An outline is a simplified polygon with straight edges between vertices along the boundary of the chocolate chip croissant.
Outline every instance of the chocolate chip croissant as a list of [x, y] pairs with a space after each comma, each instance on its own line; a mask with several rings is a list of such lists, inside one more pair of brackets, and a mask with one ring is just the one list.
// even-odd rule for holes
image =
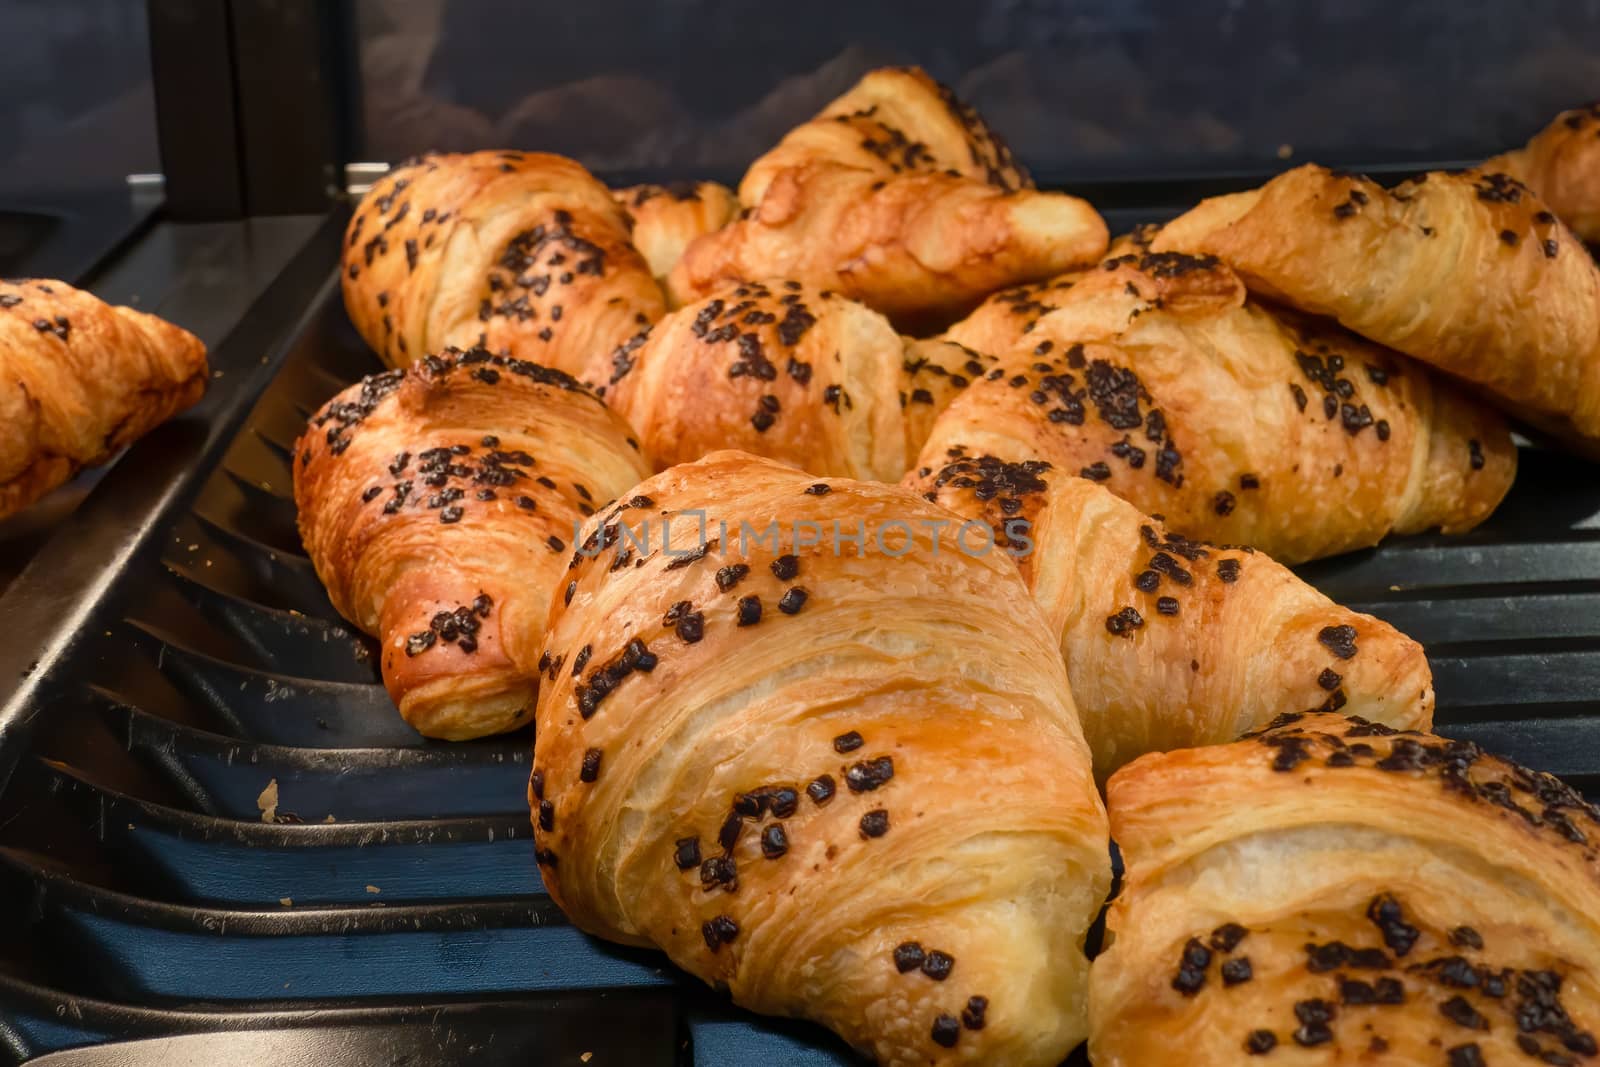
[[904, 324], [957, 316], [997, 287], [1045, 277], [1096, 259], [1107, 247], [1106, 225], [1085, 202], [1062, 194], [1038, 192], [1004, 145], [975, 112], [917, 68], [875, 70], [749, 167], [738, 192], [748, 215], [690, 245], [670, 276], [669, 291], [679, 305], [704, 298], [736, 282], [788, 276], [842, 292]]
[[383, 681], [405, 720], [426, 736], [459, 740], [513, 729], [531, 720], [548, 603], [565, 571], [574, 531], [582, 520], [649, 472], [625, 423], [579, 383], [561, 372], [478, 348], [426, 357], [412, 367], [369, 377], [338, 395], [316, 414], [295, 448], [294, 485], [301, 539], [337, 611], [380, 640]]
[[1099, 779], [1142, 753], [1228, 742], [1268, 722], [1285, 707], [1340, 710], [1403, 727], [1429, 726], [1435, 699], [1423, 648], [1382, 621], [1338, 606], [1263, 553], [1187, 539], [1091, 481], [1036, 459], [1009, 460], [979, 451], [993, 440], [978, 424], [961, 428], [941, 420], [907, 483], [968, 522], [954, 534], [975, 545], [993, 544], [1015, 558], [1064, 660]]
[[1581, 243], [1530, 190], [1504, 174], [1475, 171], [1425, 174], [1388, 190], [1365, 178], [1305, 165], [1281, 175], [1257, 190], [1208, 200], [1165, 227], [1152, 243], [1155, 250], [1215, 254], [1230, 264], [1254, 291], [1312, 313], [1328, 315], [1356, 333], [1466, 380], [1515, 415], [1590, 457], [1600, 457], [1600, 270]]
[[1001, 293], [947, 333], [952, 340], [1006, 354], [1000, 366], [960, 397], [943, 417], [1011, 439], [1013, 449], [1092, 479], [1191, 537], [1251, 545], [1288, 564], [1370, 546], [1390, 534], [1468, 531], [1490, 515], [1512, 485], [1517, 457], [1508, 427], [1496, 411], [1405, 358], [1320, 319], [1250, 299], [1240, 278], [1216, 257], [1167, 252], [1123, 255], [1024, 295]]
[[445, 347], [469, 348], [480, 343], [492, 351], [577, 374], [595, 353], [607, 351], [664, 313], [663, 297], [644, 259], [629, 241], [626, 218], [607, 188], [574, 161], [551, 154], [483, 151], [425, 156], [394, 169], [373, 186], [349, 223], [343, 257], [342, 291], [350, 318], [369, 345], [391, 366], [404, 366]]
[[751, 282], [675, 311], [592, 367], [586, 376], [613, 407], [633, 425], [660, 468], [693, 460], [718, 449], [736, 448], [798, 466], [814, 474], [894, 481], [902, 476], [938, 414], [960, 390], [994, 364], [990, 358], [946, 342], [905, 340], [881, 315], [838, 294], [790, 281]]
[[1523, 147], [1488, 160], [1482, 170], [1507, 174], [1531, 188], [1578, 237], [1592, 245], [1600, 244], [1600, 101], [1563, 112]]
[[1008, 559], [933, 541], [949, 515], [892, 485], [819, 479], [742, 453], [721, 452], [650, 478], [592, 520], [550, 618], [530, 789], [537, 857], [549, 892], [581, 929], [621, 942], [658, 945], [678, 964], [755, 1010], [824, 1023], [882, 1064], [958, 1063], [1053, 1067], [1083, 1038], [1084, 935], [1109, 884], [1105, 820], [1055, 645]]
[[720, 229], [738, 215], [740, 208], [734, 193], [726, 187], [713, 181], [669, 185], [645, 184], [614, 190], [613, 195], [629, 220], [633, 244], [645, 258], [653, 275], [663, 283], [689, 243], [700, 236]]
[[1588, 1064], [1600, 1055], [1600, 872], [1592, 848], [1600, 833], [1600, 811], [1558, 780], [1488, 755], [1474, 745], [1327, 715], [1286, 716], [1261, 735], [1226, 746], [1146, 756], [1113, 776], [1107, 794], [1112, 827], [1127, 866], [1123, 887], [1107, 918], [1108, 946], [1093, 963], [1090, 1056], [1097, 1067], [1135, 1067], [1168, 1062], [1177, 1047], [1185, 1063], [1424, 1064], [1458, 1067], [1510, 1064]]
[[130, 308], [109, 306], [91, 294], [56, 280], [0, 281], [0, 519], [26, 507], [86, 467], [100, 464], [166, 419], [198, 402], [209, 378], [205, 346], [192, 334], [159, 318]]

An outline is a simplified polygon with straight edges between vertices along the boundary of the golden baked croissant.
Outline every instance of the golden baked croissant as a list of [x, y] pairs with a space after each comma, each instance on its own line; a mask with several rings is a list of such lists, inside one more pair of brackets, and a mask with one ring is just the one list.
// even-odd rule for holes
[[738, 191], [748, 215], [690, 245], [669, 278], [669, 292], [678, 305], [704, 298], [739, 281], [787, 277], [838, 290], [905, 324], [960, 315], [994, 288], [1048, 276], [1095, 259], [1107, 248], [1106, 226], [1089, 205], [1071, 196], [1035, 191], [1026, 174], [977, 114], [919, 69], [875, 70], [751, 166]]
[[608, 190], [575, 161], [549, 154], [485, 151], [461, 155], [431, 155], [398, 167], [375, 184], [354, 215], [347, 230], [342, 281], [346, 308], [361, 335], [390, 366], [403, 366], [448, 346], [466, 348], [481, 342], [487, 349], [577, 374], [595, 353], [609, 350], [664, 313], [662, 294], [645, 261], [629, 241], [626, 218]]
[[[1009, 287], [990, 294], [976, 309], [944, 331], [943, 338], [985, 353], [1005, 353], [1018, 345], [1036, 328], [1038, 320], [1061, 305], [1067, 293], [1081, 280], [1092, 274], [1093, 268], [1069, 271], [1045, 280]], [[1158, 224], [1142, 224], [1112, 240], [1107, 252], [1107, 259], [1114, 259], [1147, 253], [1151, 242], [1160, 229]]]
[[1084, 936], [1110, 882], [1104, 816], [1055, 645], [1008, 559], [933, 543], [948, 515], [894, 485], [819, 479], [743, 453], [721, 452], [653, 477], [590, 522], [565, 594], [552, 606], [530, 791], [537, 857], [549, 892], [581, 929], [616, 941], [658, 945], [678, 964], [754, 1010], [820, 1021], [886, 1065], [949, 1063], [1054, 1067], [1083, 1037]]
[[1137, 1067], [1172, 1062], [1172, 1049], [1188, 1064], [1435, 1064], [1444, 1067], [1591, 1063], [1600, 1051], [1600, 872], [1592, 848], [1600, 833], [1600, 811], [1558, 780], [1487, 755], [1475, 745], [1329, 715], [1287, 716], [1261, 735], [1226, 746], [1146, 756], [1113, 776], [1107, 793], [1112, 827], [1127, 866], [1123, 888], [1108, 916], [1108, 945], [1092, 966], [1090, 1058], [1099, 1067]]
[[301, 539], [338, 612], [381, 641], [383, 681], [405, 720], [426, 736], [459, 740], [513, 729], [531, 720], [548, 603], [566, 572], [571, 540], [581, 520], [649, 472], [626, 425], [579, 383], [556, 370], [478, 348], [426, 357], [410, 368], [368, 377], [335, 397], [314, 417], [295, 448], [294, 485]]
[[632, 242], [646, 260], [653, 275], [663, 283], [689, 243], [701, 235], [717, 231], [739, 214], [739, 204], [733, 192], [719, 183], [703, 181], [670, 185], [644, 184], [614, 190], [612, 194], [630, 220]]
[[1472, 383], [1536, 427], [1593, 456], [1600, 456], [1600, 272], [1586, 250], [1532, 192], [1502, 173], [1429, 173], [1387, 191], [1371, 180], [1306, 165], [1279, 176], [1258, 190], [1208, 200], [1165, 227], [1152, 244], [1156, 250], [1213, 253], [1229, 263], [1253, 290], [1308, 311], [1334, 317], [1349, 329]]
[[[965, 393], [942, 418], [1014, 440], [1021, 453], [1095, 480], [1188, 536], [1251, 545], [1288, 564], [1372, 545], [1390, 533], [1471, 530], [1494, 510], [1513, 482], [1517, 451], [1499, 413], [1436, 380], [1423, 368], [1323, 320], [1250, 301], [1238, 276], [1212, 256], [1144, 252], [1112, 258], [1098, 268], [1017, 301], [992, 300], [947, 335], [974, 346], [1016, 338], [1000, 369]], [[945, 436], [973, 445], [966, 431], [952, 427]]]
[[0, 281], [0, 519], [23, 509], [88, 466], [99, 464], [171, 416], [195, 404], [205, 392], [208, 374], [205, 346], [190, 333], [159, 318], [130, 308], [107, 305], [91, 294], [56, 280]]
[[836, 293], [788, 281], [751, 282], [677, 310], [591, 368], [586, 376], [634, 428], [660, 469], [725, 448], [736, 448], [801, 467], [813, 474], [893, 481], [902, 476], [937, 414], [963, 386], [993, 365], [993, 360], [945, 342], [906, 342], [881, 315]]
[[[1013, 440], [987, 433], [979, 423], [956, 427], [941, 419], [906, 484], [969, 521], [958, 533], [976, 547], [989, 537], [1015, 559], [1060, 648], [1099, 779], [1145, 752], [1227, 742], [1265, 723], [1286, 707], [1341, 710], [1406, 728], [1429, 726], [1435, 698], [1423, 648], [1384, 622], [1338, 606], [1262, 552], [1186, 539], [1095, 483], [1037, 459], [1022, 457]], [[985, 452], [992, 443], [1009, 459]]]
[[1530, 140], [1525, 147], [1498, 156], [1481, 165], [1484, 171], [1506, 173], [1531, 188], [1578, 237], [1592, 244], [1600, 244], [1600, 101], [1563, 112], [1549, 126]]
[[1046, 280], [1008, 287], [991, 294], [974, 310], [943, 332], [942, 337], [982, 352], [998, 354], [1010, 352], [1024, 341], [1044, 316], [1057, 309], [1064, 296], [1089, 272], [1071, 271]]

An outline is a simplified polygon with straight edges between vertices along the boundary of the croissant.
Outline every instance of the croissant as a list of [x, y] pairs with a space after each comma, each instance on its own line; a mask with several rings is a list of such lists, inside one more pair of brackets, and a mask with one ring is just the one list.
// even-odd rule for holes
[[1531, 191], [1502, 173], [1428, 173], [1388, 191], [1368, 179], [1307, 165], [1281, 175], [1258, 190], [1208, 200], [1165, 227], [1152, 244], [1155, 250], [1215, 253], [1237, 270], [1252, 290], [1311, 312], [1330, 316], [1357, 333], [1466, 380], [1533, 425], [1591, 456], [1600, 457], [1600, 272], [1586, 250]]
[[426, 156], [392, 170], [373, 187], [352, 218], [346, 236], [342, 282], [346, 308], [359, 333], [390, 366], [400, 367], [446, 347], [468, 348], [479, 343], [494, 351], [577, 374], [595, 353], [609, 350], [664, 313], [663, 298], [646, 262], [629, 242], [626, 218], [609, 191], [576, 162], [549, 154], [484, 151], [476, 153]]
[[1600, 874], [1591, 845], [1600, 834], [1600, 810], [1556, 779], [1493, 757], [1471, 744], [1330, 715], [1288, 715], [1258, 736], [1226, 746], [1146, 756], [1119, 772], [1108, 785], [1109, 816], [1127, 868], [1123, 887], [1107, 918], [1109, 947], [1096, 958], [1091, 977], [1091, 1058], [1098, 1067], [1135, 1067], [1168, 1062], [1179, 1047], [1187, 1064], [1436, 1064], [1442, 1067], [1590, 1063], [1600, 1051]]
[[1000, 286], [1047, 277], [1075, 265], [1092, 262], [1107, 248], [1106, 226], [1089, 205], [1073, 197], [1035, 191], [1027, 175], [978, 115], [919, 69], [875, 70], [751, 166], [738, 191], [749, 215], [690, 244], [668, 280], [669, 293], [679, 306], [706, 297], [739, 281], [787, 276], [840, 291], [905, 324], [957, 316]]
[[733, 192], [721, 184], [703, 181], [669, 185], [645, 184], [614, 190], [613, 196], [629, 219], [633, 244], [644, 257], [652, 274], [663, 283], [689, 243], [703, 234], [713, 232], [728, 224], [740, 212], [739, 204]]
[[[986, 353], [1003, 353], [1017, 347], [1037, 326], [1039, 320], [1062, 305], [1068, 292], [1081, 280], [1091, 275], [1093, 269], [1069, 271], [1045, 280], [1009, 287], [990, 294], [979, 306], [944, 331], [943, 338]], [[1137, 262], [1124, 257], [1147, 254], [1152, 241], [1161, 228], [1158, 224], [1145, 223], [1113, 239], [1107, 251], [1108, 259]]]
[[907, 484], [967, 521], [955, 534], [976, 547], [995, 543], [1013, 558], [1060, 647], [1099, 779], [1142, 753], [1226, 742], [1269, 721], [1285, 707], [1340, 710], [1403, 727], [1427, 727], [1435, 704], [1430, 671], [1422, 647], [1382, 621], [1338, 606], [1261, 552], [1187, 539], [1095, 483], [1025, 454], [1008, 438], [940, 420]]
[[[943, 417], [1024, 444], [1028, 456], [1093, 479], [1189, 536], [1251, 545], [1289, 564], [1372, 545], [1390, 533], [1470, 530], [1493, 511], [1513, 483], [1517, 451], [1499, 413], [1443, 384], [1412, 362], [1322, 320], [1250, 301], [1236, 273], [1214, 258], [1172, 253], [1125, 254], [1025, 302], [987, 304], [947, 335], [975, 345], [1017, 337], [1000, 370], [965, 393]], [[964, 430], [951, 428], [954, 438], [971, 444]]]
[[881, 315], [836, 293], [791, 281], [751, 282], [675, 311], [592, 367], [585, 377], [634, 428], [661, 469], [725, 448], [736, 448], [797, 466], [818, 475], [898, 481], [938, 415], [961, 388], [993, 365], [993, 359], [941, 341], [905, 341]]
[[517, 728], [531, 719], [549, 599], [565, 575], [568, 553], [578, 523], [649, 472], [626, 425], [577, 382], [559, 371], [477, 348], [429, 356], [411, 367], [368, 377], [335, 397], [315, 415], [296, 446], [294, 488], [301, 539], [337, 611], [380, 641], [383, 681], [405, 720], [426, 736], [459, 740]]
[[1591, 244], [1600, 244], [1600, 101], [1564, 112], [1522, 148], [1500, 155], [1482, 165], [1485, 171], [1506, 173], [1531, 188], [1578, 237]]
[[196, 403], [204, 393], [209, 375], [204, 345], [190, 333], [159, 318], [125, 307], [112, 306], [63, 282], [51, 280], [0, 281], [0, 519], [19, 511], [67, 481], [82, 468], [100, 464], [166, 419]]
[[552, 607], [530, 785], [537, 855], [548, 891], [580, 928], [611, 940], [660, 946], [679, 965], [757, 1011], [817, 1020], [887, 1065], [946, 1063], [1055, 1066], [1083, 1037], [1084, 936], [1110, 883], [1104, 815], [1054, 643], [1008, 559], [934, 544], [947, 515], [896, 486], [817, 478], [743, 453], [720, 452], [653, 477], [590, 522], [565, 591]]

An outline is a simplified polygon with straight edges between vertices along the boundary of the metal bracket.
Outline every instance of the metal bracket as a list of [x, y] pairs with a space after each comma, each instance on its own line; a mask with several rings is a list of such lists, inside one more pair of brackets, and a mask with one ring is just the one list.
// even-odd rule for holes
[[345, 164], [344, 173], [344, 192], [356, 202], [367, 193], [373, 185], [391, 169], [391, 165], [385, 162], [350, 162]]

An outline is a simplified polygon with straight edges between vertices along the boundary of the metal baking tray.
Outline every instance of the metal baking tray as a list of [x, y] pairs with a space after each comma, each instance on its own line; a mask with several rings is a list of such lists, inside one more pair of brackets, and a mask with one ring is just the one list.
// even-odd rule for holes
[[[339, 218], [334, 217], [217, 353], [218, 363], [261, 361], [260, 382], [206, 414], [204, 435], [174, 453], [171, 443], [144, 441], [94, 488], [79, 511], [0, 600], [0, 666], [12, 689], [0, 713], [0, 880], [0, 1060], [65, 1064], [427, 1064], [840, 1065], [859, 1061], [823, 1028], [745, 1014], [652, 951], [616, 947], [578, 934], [541, 890], [524, 801], [531, 737], [527, 732], [462, 744], [427, 742], [401, 723], [378, 682], [373, 644], [333, 613], [296, 536], [288, 456], [307, 415], [342, 386], [380, 367], [344, 317], [335, 272]], [[1426, 644], [1436, 677], [1439, 729], [1563, 776], [1592, 795], [1600, 788], [1600, 485], [1594, 466], [1527, 447], [1515, 489], [1485, 527], [1463, 538], [1412, 537], [1301, 569], [1332, 597], [1387, 619]], [[1121, 207], [1110, 214], [1114, 229], [1171, 211]]]

